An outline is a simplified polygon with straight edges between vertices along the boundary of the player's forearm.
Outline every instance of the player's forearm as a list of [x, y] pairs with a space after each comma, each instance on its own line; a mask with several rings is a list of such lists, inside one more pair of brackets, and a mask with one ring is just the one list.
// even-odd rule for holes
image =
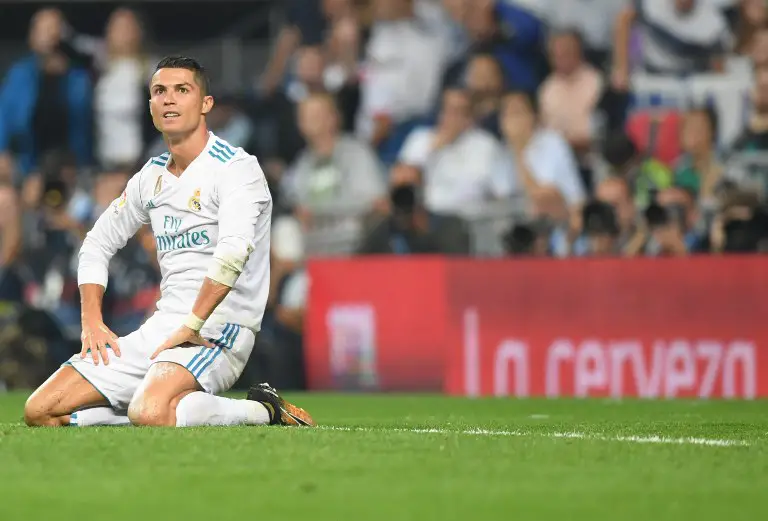
[[99, 284], [89, 283], [79, 285], [81, 300], [81, 316], [85, 319], [102, 319], [102, 303], [105, 287]]
[[207, 320], [218, 306], [230, 292], [231, 287], [225, 285], [206, 277], [204, 280], [192, 309], [192, 313], [197, 317], [203, 321]]
[[200, 330], [205, 322], [213, 313], [216, 308], [225, 298], [234, 285], [243, 269], [250, 253], [250, 247], [244, 244], [241, 252], [237, 246], [240, 241], [233, 241], [222, 239], [214, 253], [213, 261], [204, 280], [190, 314], [185, 322], [186, 326], [196, 331]]

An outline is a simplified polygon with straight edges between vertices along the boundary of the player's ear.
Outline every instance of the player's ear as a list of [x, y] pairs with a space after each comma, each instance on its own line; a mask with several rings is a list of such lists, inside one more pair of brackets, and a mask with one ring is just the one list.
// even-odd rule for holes
[[206, 115], [210, 112], [214, 105], [214, 98], [211, 96], [206, 96], [203, 98], [202, 113], [202, 114]]

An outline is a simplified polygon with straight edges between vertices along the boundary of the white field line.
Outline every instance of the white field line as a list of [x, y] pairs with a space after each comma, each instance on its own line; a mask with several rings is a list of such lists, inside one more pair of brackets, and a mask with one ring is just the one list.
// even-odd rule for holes
[[[317, 426], [317, 430], [348, 432], [389, 432], [419, 434], [457, 435], [472, 436], [536, 438], [563, 439], [574, 439], [609, 442], [619, 442], [641, 444], [692, 445], [715, 447], [749, 447], [750, 443], [740, 440], [687, 437], [644, 436], [634, 435], [626, 436], [618, 435], [614, 436], [576, 432], [536, 432], [517, 430], [503, 430], [469, 429], [459, 430], [436, 428], [387, 428], [328, 426]], [[21, 426], [20, 423], [0, 423], [0, 428]]]
[[358, 432], [393, 432], [419, 434], [441, 434], [446, 435], [455, 434], [469, 436], [546, 438], [555, 439], [579, 439], [583, 440], [645, 444], [694, 445], [717, 447], [747, 447], [749, 443], [741, 440], [715, 439], [688, 437], [675, 438], [660, 436], [615, 436], [577, 432], [542, 432], [476, 429], [456, 430], [433, 428], [380, 428], [325, 426], [320, 426], [319, 429], [335, 431]]

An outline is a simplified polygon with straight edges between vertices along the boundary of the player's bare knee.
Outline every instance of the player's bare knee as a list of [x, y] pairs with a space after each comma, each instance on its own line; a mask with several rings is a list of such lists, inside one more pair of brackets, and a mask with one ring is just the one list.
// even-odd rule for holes
[[54, 418], [53, 418], [49, 409], [46, 405], [46, 400], [35, 394], [31, 395], [25, 403], [24, 412], [24, 420], [27, 426], [33, 427], [40, 426], [50, 426], [57, 425], [59, 422], [53, 422]]
[[128, 417], [132, 424], [138, 426], [152, 426], [156, 427], [167, 426], [173, 426], [174, 424], [171, 420], [171, 410], [170, 403], [164, 400], [160, 400], [151, 396], [141, 395], [133, 398], [129, 406], [128, 413]]

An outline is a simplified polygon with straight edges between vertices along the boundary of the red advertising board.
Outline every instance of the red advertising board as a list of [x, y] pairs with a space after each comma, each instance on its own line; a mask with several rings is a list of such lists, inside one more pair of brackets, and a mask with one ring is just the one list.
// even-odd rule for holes
[[391, 390], [441, 390], [456, 395], [698, 397], [768, 398], [768, 259], [758, 257], [702, 258], [687, 259], [481, 260], [403, 259], [356, 259], [313, 262], [309, 270], [312, 279], [306, 348], [310, 385], [314, 388], [369, 388]]
[[538, 261], [473, 261], [453, 262], [448, 266], [450, 355], [444, 388], [451, 394], [469, 395], [659, 397], [768, 397], [768, 261], [756, 258], [728, 258]]
[[309, 311], [306, 324], [305, 349], [308, 383], [311, 389], [362, 389], [428, 391], [441, 391], [444, 380], [445, 350], [447, 346], [445, 319], [447, 315], [445, 279], [445, 261], [441, 258], [400, 259], [395, 258], [314, 260], [309, 264], [310, 284]]

